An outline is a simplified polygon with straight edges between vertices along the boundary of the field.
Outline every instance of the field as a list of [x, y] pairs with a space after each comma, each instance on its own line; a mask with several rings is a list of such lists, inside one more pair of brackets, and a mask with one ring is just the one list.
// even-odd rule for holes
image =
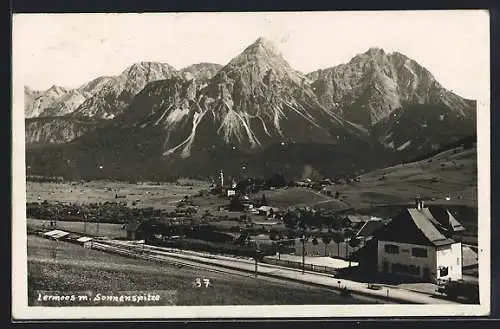
[[357, 209], [368, 208], [379, 205], [401, 204], [412, 202], [417, 195], [434, 200], [429, 200], [426, 204], [447, 204], [460, 205], [477, 208], [477, 162], [475, 149], [464, 150], [460, 148], [446, 151], [426, 160], [405, 164], [398, 165], [371, 172], [360, 176], [360, 181], [329, 187], [333, 195], [337, 190], [340, 194], [340, 199], [351, 207]]
[[[341, 297], [330, 290], [281, 280], [261, 277], [256, 278], [249, 274], [236, 274], [217, 272], [180, 266], [153, 263], [143, 260], [131, 259], [85, 248], [62, 241], [57, 242], [30, 235], [27, 242], [28, 252], [28, 283], [29, 305], [32, 305], [37, 290], [60, 291], [94, 291], [92, 292], [177, 290], [177, 305], [260, 305], [283, 304], [297, 305], [310, 304], [358, 304], [367, 302], [349, 297]], [[207, 288], [197, 288], [194, 284], [195, 278], [208, 278], [212, 284]]]
[[346, 204], [311, 189], [300, 187], [288, 187], [288, 188], [259, 192], [252, 196], [252, 199], [256, 200], [260, 200], [264, 194], [270, 206], [282, 207], [285, 208], [299, 206], [297, 207], [308, 206], [321, 206], [328, 203], [330, 208], [343, 209], [347, 208]]
[[[72, 232], [93, 235], [105, 236], [109, 237], [120, 238], [126, 238], [126, 231], [122, 224], [99, 223], [99, 231], [97, 231], [97, 223], [92, 223], [88, 222], [85, 226], [84, 222], [57, 221], [55, 229], [66, 230]], [[49, 227], [49, 221], [37, 219], [27, 218], [27, 226], [32, 228], [36, 228]]]
[[[187, 195], [195, 194], [200, 190], [208, 188], [208, 184], [200, 181], [190, 181], [184, 184], [164, 184], [160, 185], [146, 184], [131, 184], [119, 182], [95, 181], [83, 183], [49, 183], [27, 182], [26, 194], [27, 202], [37, 202], [46, 200], [50, 202], [87, 203], [108, 202], [127, 202], [127, 206], [133, 206], [133, 202], [138, 207], [153, 207], [159, 209], [171, 209], [175, 208], [177, 202]], [[124, 198], [116, 199], [116, 195]]]

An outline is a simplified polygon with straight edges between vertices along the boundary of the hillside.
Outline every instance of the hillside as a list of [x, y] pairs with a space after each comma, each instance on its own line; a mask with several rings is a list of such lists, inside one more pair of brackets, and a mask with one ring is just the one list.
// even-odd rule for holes
[[439, 204], [460, 205], [477, 208], [477, 148], [471, 145], [464, 147], [460, 145], [446, 150], [430, 157], [414, 162], [402, 164], [369, 172], [360, 176], [360, 182], [331, 186], [332, 193], [339, 192], [341, 199], [354, 208], [368, 208], [379, 205], [405, 204], [413, 201], [417, 195], [427, 200], [427, 204]]
[[95, 123], [78, 120], [74, 120], [66, 117], [40, 117], [25, 120], [25, 136], [26, 144], [28, 149], [35, 146], [43, 146], [49, 144], [61, 144], [69, 142], [78, 137], [95, 128]]

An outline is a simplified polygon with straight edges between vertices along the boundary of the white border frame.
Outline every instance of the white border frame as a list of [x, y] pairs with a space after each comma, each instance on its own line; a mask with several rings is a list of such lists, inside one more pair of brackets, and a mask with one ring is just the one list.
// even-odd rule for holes
[[[63, 320], [96, 319], [175, 319], [266, 318], [266, 319], [291, 317], [295, 318], [382, 317], [476, 316], [488, 315], [490, 311], [490, 199], [490, 77], [489, 38], [485, 42], [488, 59], [477, 83], [485, 86], [483, 96], [477, 100], [478, 184], [478, 234], [480, 285], [480, 305], [443, 305], [439, 304], [423, 305], [346, 305], [252, 306], [193, 306], [135, 307], [27, 307], [27, 287], [26, 204], [24, 122], [24, 97], [22, 68], [17, 61], [21, 49], [16, 48], [16, 15], [13, 15], [13, 67], [12, 148], [12, 258], [12, 316], [14, 320], [26, 320], [59, 319]], [[489, 13], [483, 10], [485, 21], [489, 28]]]

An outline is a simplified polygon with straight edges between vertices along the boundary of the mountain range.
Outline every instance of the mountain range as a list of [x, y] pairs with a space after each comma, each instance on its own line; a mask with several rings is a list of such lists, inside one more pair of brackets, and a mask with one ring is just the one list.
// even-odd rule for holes
[[149, 175], [153, 177], [176, 176], [206, 176], [221, 168], [235, 174], [265, 174], [278, 171], [297, 177], [308, 166], [329, 175], [371, 169], [419, 156], [475, 133], [476, 105], [474, 101], [465, 99], [442, 87], [428, 70], [400, 53], [386, 54], [383, 49], [373, 48], [356, 56], [348, 63], [305, 74], [293, 69], [273, 44], [261, 37], [224, 66], [208, 63], [195, 64], [178, 71], [168, 64], [146, 62], [136, 63], [115, 77], [100, 77], [74, 90], [54, 86], [43, 93], [25, 87], [27, 161], [34, 172], [94, 176], [98, 175], [124, 177]]

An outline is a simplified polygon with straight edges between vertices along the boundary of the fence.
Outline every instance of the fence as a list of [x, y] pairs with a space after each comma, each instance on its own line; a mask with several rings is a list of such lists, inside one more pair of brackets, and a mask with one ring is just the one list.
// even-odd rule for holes
[[[354, 248], [350, 246], [347, 242], [342, 242], [338, 244], [334, 243], [331, 243], [326, 246], [321, 242], [315, 245], [311, 242], [307, 242], [305, 245], [305, 256], [322, 256], [335, 257], [344, 259], [348, 259], [352, 254], [364, 246], [364, 241], [360, 241], [360, 245]], [[297, 255], [302, 255], [302, 243], [298, 242], [295, 246], [293, 251]]]
[[302, 269], [304, 266], [304, 270], [335, 275], [338, 273], [338, 269], [326, 266], [310, 264], [306, 263], [303, 265], [301, 262], [295, 262], [287, 260], [280, 260], [273, 258], [269, 258], [265, 257], [263, 261], [265, 263], [293, 268]]

